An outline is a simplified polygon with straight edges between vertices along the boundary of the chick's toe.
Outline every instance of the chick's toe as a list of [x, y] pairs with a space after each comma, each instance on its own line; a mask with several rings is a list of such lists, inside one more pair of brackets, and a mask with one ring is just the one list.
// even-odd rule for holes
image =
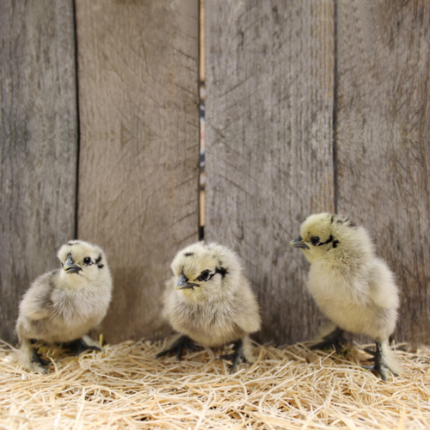
[[190, 352], [201, 349], [193, 343], [189, 337], [184, 335], [179, 337], [169, 348], [163, 351], [156, 355], [156, 359], [167, 355], [172, 353], [176, 353], [177, 360], [180, 361], [182, 356], [182, 353], [184, 348]]

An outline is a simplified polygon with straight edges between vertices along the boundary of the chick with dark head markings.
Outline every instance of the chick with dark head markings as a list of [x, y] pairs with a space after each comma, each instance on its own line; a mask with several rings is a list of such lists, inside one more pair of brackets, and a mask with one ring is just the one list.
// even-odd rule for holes
[[339, 341], [343, 330], [369, 335], [376, 343], [376, 352], [371, 352], [374, 357], [374, 365], [365, 367], [378, 373], [384, 381], [387, 377], [386, 372], [387, 368], [395, 375], [400, 373], [401, 369], [389, 345], [389, 338], [395, 328], [399, 303], [398, 291], [393, 274], [384, 261], [376, 256], [373, 243], [364, 227], [357, 227], [346, 217], [324, 213], [309, 216], [301, 226], [300, 235], [291, 242], [291, 246], [301, 249], [307, 259], [311, 264], [307, 286], [320, 309], [337, 327], [322, 343], [314, 346], [314, 348], [332, 346], [339, 350]]
[[171, 265], [172, 270], [175, 276], [166, 283], [163, 315], [179, 334], [173, 340], [167, 349], [158, 354], [157, 358], [175, 352], [179, 361], [184, 348], [191, 350], [196, 347], [195, 342], [204, 346], [213, 347], [234, 343], [234, 353], [220, 358], [233, 360], [232, 374], [240, 360], [252, 363], [254, 359], [249, 334], [256, 332], [260, 329], [261, 322], [259, 314], [258, 304], [248, 281], [242, 272], [241, 266], [237, 256], [233, 251], [219, 244], [198, 242], [185, 248], [176, 255]]
[[61, 268], [47, 273], [39, 277], [33, 282], [20, 303], [16, 330], [21, 344], [19, 354], [20, 363], [28, 370], [43, 373], [47, 372], [43, 362], [31, 344], [31, 340], [38, 340], [50, 343], [69, 343], [75, 347], [78, 353], [88, 349], [101, 349], [87, 344], [82, 338], [91, 329], [101, 322], [107, 311], [111, 298], [112, 280], [104, 253], [99, 247], [83, 241], [74, 240], [69, 242], [61, 247], [57, 255], [61, 264]]

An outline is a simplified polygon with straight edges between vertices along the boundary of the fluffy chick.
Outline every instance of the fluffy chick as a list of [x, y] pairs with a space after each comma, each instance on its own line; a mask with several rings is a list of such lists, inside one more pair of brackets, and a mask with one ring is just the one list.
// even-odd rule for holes
[[183, 249], [175, 257], [171, 265], [172, 270], [175, 276], [166, 283], [163, 315], [170, 323], [175, 330], [180, 333], [166, 350], [158, 354], [157, 358], [175, 351], [180, 361], [183, 348], [191, 349], [195, 347], [191, 340], [205, 346], [212, 347], [220, 346], [234, 342], [234, 353], [220, 358], [233, 360], [231, 371], [233, 373], [239, 361], [253, 362], [252, 345], [248, 335], [259, 330], [261, 323], [258, 304], [248, 281], [243, 274], [241, 266], [237, 256], [233, 251], [219, 244], [198, 242]]
[[82, 338], [89, 330], [99, 324], [106, 314], [111, 298], [112, 280], [104, 253], [99, 247], [83, 241], [74, 240], [63, 245], [58, 252], [57, 256], [61, 263], [62, 268], [49, 272], [39, 277], [33, 282], [20, 303], [16, 329], [20, 342], [19, 360], [26, 369], [40, 373], [47, 373], [43, 362], [31, 344], [31, 340], [40, 340], [49, 343], [65, 343], [72, 342], [78, 353], [88, 349], [101, 349], [94, 346], [87, 345]]
[[395, 328], [399, 303], [398, 291], [393, 274], [384, 261], [376, 256], [373, 243], [364, 227], [357, 227], [346, 217], [324, 213], [309, 216], [301, 227], [300, 236], [292, 241], [291, 245], [302, 250], [306, 258], [311, 264], [307, 286], [320, 309], [330, 320], [338, 326], [331, 334], [325, 337], [326, 342], [315, 346], [320, 347], [331, 345], [338, 347], [337, 342], [342, 334], [342, 330], [369, 335], [376, 343], [376, 351], [373, 355], [375, 363], [367, 368], [377, 372], [386, 381], [386, 367], [395, 374], [399, 374], [401, 370], [389, 345], [389, 337]]

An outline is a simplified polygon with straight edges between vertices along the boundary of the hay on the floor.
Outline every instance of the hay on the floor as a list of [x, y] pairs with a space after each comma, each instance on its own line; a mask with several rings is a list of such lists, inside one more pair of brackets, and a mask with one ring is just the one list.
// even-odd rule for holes
[[322, 429], [333, 428], [356, 429], [430, 429], [430, 369], [429, 365], [430, 349], [423, 347], [413, 352], [399, 351], [397, 355], [405, 370], [401, 377], [390, 377], [387, 384], [361, 366], [369, 356], [356, 346], [344, 358], [331, 353], [309, 351], [304, 344], [298, 344], [280, 349], [270, 346], [261, 347], [258, 360], [253, 366], [242, 364], [234, 375], [229, 375], [229, 364], [216, 358], [222, 351], [208, 349], [186, 354], [180, 363], [173, 356], [155, 361], [154, 357], [163, 344], [144, 341], [105, 346], [102, 353], [92, 352], [76, 358], [64, 356], [64, 352], [53, 347], [45, 351], [54, 360], [48, 375], [41, 376], [25, 372], [14, 360], [14, 353], [7, 344], [0, 345], [0, 429], [123, 429], [127, 428], [146, 429], [160, 428], [173, 429], [243, 429]]

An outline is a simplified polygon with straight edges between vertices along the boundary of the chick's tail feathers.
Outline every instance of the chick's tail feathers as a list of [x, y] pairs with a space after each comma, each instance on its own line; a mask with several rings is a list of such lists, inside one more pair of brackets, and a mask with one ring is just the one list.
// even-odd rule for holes
[[395, 353], [391, 348], [388, 342], [389, 341], [385, 341], [381, 343], [383, 355], [383, 364], [388, 368], [394, 373], [397, 375], [399, 375], [403, 373], [403, 369], [399, 362], [398, 362], [396, 358]]

